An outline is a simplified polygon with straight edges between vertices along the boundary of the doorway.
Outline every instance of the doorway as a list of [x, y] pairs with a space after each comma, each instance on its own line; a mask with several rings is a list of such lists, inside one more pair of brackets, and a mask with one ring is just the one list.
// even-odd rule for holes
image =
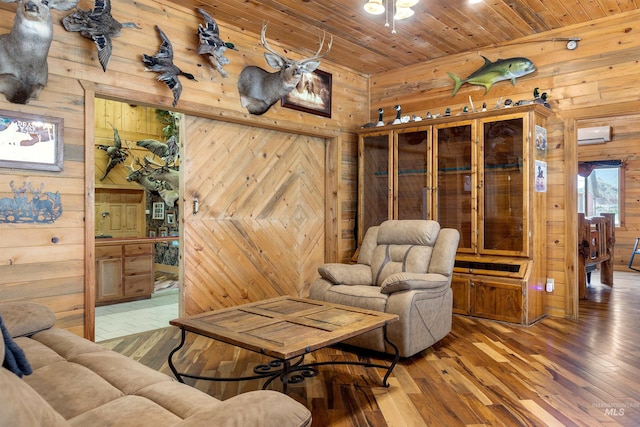
[[[638, 215], [637, 201], [640, 197], [640, 188], [637, 184], [640, 173], [640, 160], [637, 156], [637, 148], [640, 143], [640, 136], [637, 131], [640, 124], [640, 114], [636, 113], [637, 108], [627, 109], [622, 107], [613, 109], [609, 105], [601, 115], [597, 113], [592, 116], [576, 118], [574, 128], [598, 128], [611, 126], [611, 135], [598, 143], [583, 145], [578, 144], [576, 158], [579, 174], [587, 176], [584, 187], [578, 186], [578, 202], [582, 201], [588, 216], [604, 212], [615, 213], [614, 248], [613, 254], [614, 276], [614, 284], [611, 292], [615, 288], [617, 272], [629, 272], [627, 267], [640, 226], [640, 215]], [[591, 278], [591, 288], [587, 286], [587, 298], [595, 297], [589, 291], [607, 285], [600, 285], [598, 272], [594, 271]]]
[[94, 172], [96, 280], [95, 303], [95, 342], [165, 327], [170, 320], [179, 317], [179, 235], [180, 213], [177, 202], [179, 197], [179, 179], [173, 184], [158, 178], [151, 178], [152, 172], [164, 166], [178, 174], [180, 160], [178, 150], [169, 155], [169, 147], [178, 147], [180, 114], [173, 112], [111, 100], [96, 98], [94, 102]]

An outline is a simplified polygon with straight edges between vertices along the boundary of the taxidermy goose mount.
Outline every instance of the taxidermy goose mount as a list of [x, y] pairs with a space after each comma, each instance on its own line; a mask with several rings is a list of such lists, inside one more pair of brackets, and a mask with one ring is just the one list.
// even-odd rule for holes
[[160, 73], [157, 79], [163, 82], [172, 90], [174, 98], [172, 105], [175, 108], [182, 92], [182, 84], [178, 78], [179, 74], [191, 80], [197, 81], [192, 74], [184, 72], [173, 63], [173, 50], [172, 45], [164, 32], [160, 29], [158, 25], [154, 25], [161, 38], [162, 42], [158, 52], [153, 56], [142, 54], [142, 60], [145, 65], [145, 71], [151, 71]]
[[205, 21], [205, 25], [199, 24], [197, 33], [199, 38], [199, 45], [197, 53], [207, 57], [212, 66], [219, 72], [222, 77], [227, 77], [227, 73], [222, 67], [230, 62], [228, 58], [223, 55], [226, 49], [238, 50], [233, 43], [225, 42], [220, 39], [219, 34], [219, 28], [216, 22], [207, 12], [200, 8], [196, 8]]
[[92, 10], [86, 10], [80, 9], [62, 19], [62, 23], [65, 29], [69, 32], [78, 32], [84, 37], [93, 40], [97, 48], [99, 62], [105, 72], [112, 53], [112, 43], [111, 38], [120, 36], [122, 28], [131, 28], [142, 29], [132, 22], [121, 23], [114, 19], [111, 14], [111, 0], [95, 0], [94, 7]]
[[101, 144], [96, 146], [99, 149], [105, 151], [109, 159], [105, 172], [100, 179], [101, 182], [106, 178], [109, 172], [118, 164], [124, 162], [128, 155], [128, 150], [122, 148], [121, 139], [118, 132], [116, 128], [112, 126], [114, 132], [113, 145], [110, 146]]

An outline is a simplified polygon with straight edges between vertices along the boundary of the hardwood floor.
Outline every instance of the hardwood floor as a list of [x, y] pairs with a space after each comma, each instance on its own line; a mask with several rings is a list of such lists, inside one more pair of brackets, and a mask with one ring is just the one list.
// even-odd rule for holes
[[[381, 387], [381, 371], [354, 366], [323, 366], [318, 376], [289, 387], [289, 395], [306, 405], [313, 413], [313, 426], [593, 426], [639, 426], [640, 420], [640, 273], [616, 272], [613, 287], [600, 284], [596, 274], [588, 291], [588, 299], [580, 302], [580, 321], [546, 318], [529, 328], [478, 319], [454, 316], [452, 333], [433, 347], [413, 357], [401, 360], [389, 380], [390, 388]], [[176, 360], [181, 367], [190, 364], [189, 372], [213, 375], [217, 369], [225, 376], [250, 375], [252, 367], [266, 361], [263, 356], [189, 334], [187, 343]], [[179, 341], [180, 333], [175, 327], [156, 330], [100, 343], [170, 375], [166, 357]], [[240, 382], [190, 382], [196, 387], [220, 399], [226, 399], [239, 393], [261, 388], [262, 382], [256, 380]], [[366, 353], [357, 354], [345, 348], [333, 347], [310, 354], [307, 360], [337, 360], [369, 357]], [[370, 357], [374, 362], [385, 358]]]

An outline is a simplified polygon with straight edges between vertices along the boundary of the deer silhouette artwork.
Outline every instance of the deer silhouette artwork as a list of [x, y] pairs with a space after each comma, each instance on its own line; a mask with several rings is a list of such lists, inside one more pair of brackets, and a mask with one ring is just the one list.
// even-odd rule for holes
[[319, 49], [314, 56], [296, 61], [287, 58], [274, 51], [268, 44], [266, 38], [267, 23], [263, 23], [260, 43], [268, 52], [264, 53], [267, 63], [278, 71], [271, 73], [257, 66], [248, 66], [243, 69], [238, 78], [238, 87], [242, 107], [247, 109], [251, 114], [260, 115], [266, 112], [273, 104], [293, 90], [299, 83], [303, 73], [310, 73], [317, 69], [320, 64], [318, 60], [328, 54], [332, 46], [333, 38], [328, 43], [326, 51], [322, 54], [326, 33], [322, 38]]
[[[37, 98], [42, 89], [46, 86], [48, 78], [48, 71], [47, 58], [53, 35], [53, 27], [51, 19], [50, 9], [69, 10], [77, 5], [78, 0], [17, 0], [18, 6], [11, 31], [7, 34], [0, 35], [0, 92], [4, 94], [9, 102], [19, 104], [26, 104], [31, 100]], [[16, 0], [1, 0], [5, 2], [12, 2]]]

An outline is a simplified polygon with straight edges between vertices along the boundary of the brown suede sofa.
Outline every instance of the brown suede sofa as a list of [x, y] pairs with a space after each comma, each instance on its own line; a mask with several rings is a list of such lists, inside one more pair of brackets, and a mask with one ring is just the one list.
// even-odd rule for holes
[[0, 426], [44, 426], [48, 427], [67, 426], [206, 426], [271, 426], [278, 427], [311, 426], [311, 412], [293, 399], [277, 391], [263, 390], [244, 393], [224, 401], [219, 400], [122, 355], [62, 329], [53, 327], [56, 317], [47, 307], [31, 302], [12, 303], [0, 303], [0, 320], [4, 322], [3, 328], [10, 337], [0, 341], [0, 354], [6, 357], [3, 363], [10, 365], [15, 355], [8, 353], [16, 347], [19, 354], [25, 357], [33, 373], [19, 377], [22, 372], [11, 368], [0, 367]]

